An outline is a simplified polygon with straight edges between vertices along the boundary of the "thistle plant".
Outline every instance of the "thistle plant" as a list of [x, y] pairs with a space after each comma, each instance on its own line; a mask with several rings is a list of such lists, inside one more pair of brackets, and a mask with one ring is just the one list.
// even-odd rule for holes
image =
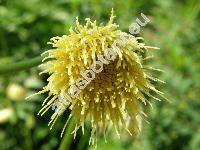
[[[151, 67], [145, 66], [144, 61], [148, 60], [148, 56], [144, 57], [148, 50], [158, 48], [145, 45], [142, 41], [143, 39], [121, 31], [118, 26], [114, 21], [115, 16], [114, 16], [112, 11], [110, 19], [107, 24], [98, 26], [96, 21], [92, 21], [88, 18], [85, 19], [85, 26], [80, 24], [77, 17], [75, 27], [69, 30], [70, 34], [59, 37], [53, 37], [49, 43], [53, 48], [41, 54], [44, 56], [43, 62], [40, 66], [45, 69], [39, 74], [47, 73], [51, 76], [47, 79], [48, 83], [41, 91], [35, 94], [40, 94], [48, 92], [48, 96], [43, 103], [39, 115], [44, 115], [48, 110], [53, 111], [49, 124], [52, 128], [55, 123], [60, 116], [66, 117], [66, 122], [61, 133], [61, 137], [66, 127], [71, 118], [75, 121], [75, 127], [73, 133], [75, 137], [77, 129], [81, 128], [84, 134], [84, 124], [88, 121], [91, 125], [91, 132], [90, 143], [96, 143], [98, 135], [102, 133], [106, 139], [107, 133], [111, 127], [114, 127], [117, 136], [120, 137], [120, 131], [122, 127], [125, 130], [131, 135], [137, 134], [141, 129], [141, 121], [146, 115], [142, 109], [142, 105], [151, 104], [150, 99], [161, 100], [153, 95], [157, 94], [161, 97], [164, 97], [162, 92], [156, 89], [151, 83], [154, 81], [164, 82], [150, 75], [149, 70], [158, 70]], [[110, 57], [104, 55], [111, 47], [113, 51], [109, 55]], [[70, 110], [70, 115], [65, 115], [65, 110]], [[92, 66], [96, 68], [96, 72], [91, 70]], [[103, 68], [100, 72], [98, 68], [102, 68], [103, 63]], [[44, 61], [48, 59], [45, 63]]]

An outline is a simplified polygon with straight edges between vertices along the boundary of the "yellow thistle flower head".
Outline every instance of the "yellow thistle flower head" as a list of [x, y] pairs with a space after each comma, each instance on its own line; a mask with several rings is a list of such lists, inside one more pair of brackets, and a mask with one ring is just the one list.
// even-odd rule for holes
[[140, 37], [135, 37], [118, 29], [119, 26], [113, 22], [113, 10], [109, 22], [104, 26], [97, 26], [96, 20], [92, 22], [89, 18], [86, 18], [86, 25], [81, 25], [76, 17], [76, 28], [70, 28], [70, 34], [59, 37], [53, 37], [49, 43], [53, 45], [53, 49], [47, 51], [48, 56], [43, 59], [45, 60], [51, 58], [49, 61], [42, 64], [46, 69], [41, 73], [49, 73], [48, 83], [38, 94], [49, 92], [49, 96], [44, 100], [41, 111], [38, 113], [42, 115], [50, 109], [54, 110], [50, 121], [51, 129], [59, 116], [64, 113], [67, 109], [71, 110], [65, 126], [71, 118], [75, 120], [76, 124], [74, 135], [81, 126], [84, 133], [84, 123], [88, 121], [92, 126], [90, 142], [93, 144], [97, 141], [96, 135], [103, 132], [106, 137], [106, 132], [108, 128], [113, 126], [118, 136], [120, 136], [120, 128], [122, 127], [132, 135], [138, 133], [141, 127], [141, 119], [144, 114], [141, 108], [141, 104], [149, 102], [146, 98], [147, 96], [159, 100], [159, 99], [153, 96], [151, 91], [155, 92], [162, 96], [163, 93], [159, 91], [151, 84], [150, 80], [158, 81], [162, 81], [147, 74], [147, 69], [152, 69], [154, 68], [144, 66], [143, 61], [147, 58], [143, 58], [143, 53], [149, 49], [157, 49], [154, 47], [146, 46], [145, 44], [137, 41], [143, 39]]

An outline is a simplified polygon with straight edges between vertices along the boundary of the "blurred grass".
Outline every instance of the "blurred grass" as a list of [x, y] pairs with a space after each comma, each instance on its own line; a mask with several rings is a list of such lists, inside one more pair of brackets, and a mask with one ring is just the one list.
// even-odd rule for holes
[[[167, 82], [166, 85], [158, 85], [166, 94], [171, 103], [165, 101], [153, 103], [154, 109], [149, 108], [145, 108], [149, 115], [148, 120], [150, 124], [143, 123], [144, 127], [141, 135], [137, 138], [131, 138], [125, 133], [120, 140], [115, 138], [114, 133], [109, 136], [107, 145], [102, 136], [99, 140], [97, 149], [102, 150], [106, 149], [111, 150], [136, 149], [140, 150], [147, 149], [154, 150], [167, 149], [175, 150], [179, 149], [188, 150], [195, 150], [200, 149], [200, 119], [199, 115], [200, 111], [200, 66], [199, 62], [200, 58], [200, 1], [196, 0], [176, 0], [160, 1], [154, 0], [150, 1], [114, 0], [87, 0], [83, 1], [79, 0], [70, 0], [66, 1], [62, 0], [45, 0], [41, 1], [37, 0], [0, 0], [0, 64], [5, 64], [37, 56], [49, 48], [46, 44], [51, 37], [68, 33], [68, 29], [74, 22], [76, 16], [79, 16], [82, 22], [84, 18], [89, 17], [96, 20], [99, 23], [106, 22], [109, 17], [111, 8], [113, 7], [117, 16], [116, 20], [122, 30], [128, 32], [128, 27], [142, 12], [150, 17], [151, 22], [146, 26], [141, 29], [141, 36], [143, 36], [147, 44], [160, 47], [160, 50], [153, 52], [155, 59], [149, 63], [157, 67], [161, 68], [166, 71], [161, 74], [156, 73], [159, 77]], [[50, 114], [43, 118], [35, 116], [40, 108], [41, 101], [45, 96], [40, 96], [33, 98], [31, 102], [11, 100], [8, 95], [8, 86], [14, 84], [20, 85], [25, 90], [27, 95], [41, 89], [42, 85], [46, 83], [47, 76], [38, 76], [38, 68], [34, 68], [29, 71], [25, 71], [18, 73], [13, 72], [12, 74], [0, 77], [0, 113], [3, 108], [11, 108], [14, 112], [10, 118], [5, 122], [0, 124], [0, 149], [4, 150], [11, 149], [41, 149], [46, 150], [58, 148], [61, 141], [60, 137], [60, 133], [67, 117], [58, 121], [53, 131], [48, 130], [47, 124]], [[89, 137], [79, 132], [77, 138], [71, 144], [71, 149], [94, 149], [87, 144]]]

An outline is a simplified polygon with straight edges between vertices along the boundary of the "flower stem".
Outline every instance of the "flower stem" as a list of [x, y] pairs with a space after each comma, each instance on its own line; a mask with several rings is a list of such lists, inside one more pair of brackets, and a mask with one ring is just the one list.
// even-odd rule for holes
[[16, 72], [24, 70], [29, 69], [32, 67], [34, 67], [40, 64], [42, 60], [42, 57], [40, 56], [26, 60], [14, 63], [8, 64], [0, 64], [0, 75], [3, 74], [16, 73]]
[[77, 150], [81, 150], [85, 148], [86, 144], [89, 140], [90, 136], [90, 129], [89, 128], [85, 128], [85, 134], [81, 136], [80, 141], [78, 143]]
[[70, 121], [66, 130], [65, 136], [64, 136], [63, 140], [62, 140], [60, 145], [59, 150], [69, 150], [70, 149], [70, 145], [73, 138], [73, 134], [71, 134], [75, 126], [75, 121], [74, 120], [70, 120]]

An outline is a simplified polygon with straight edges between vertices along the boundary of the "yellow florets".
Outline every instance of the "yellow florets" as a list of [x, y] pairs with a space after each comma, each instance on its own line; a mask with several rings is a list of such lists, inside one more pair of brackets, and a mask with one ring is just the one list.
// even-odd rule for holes
[[158, 100], [159, 99], [151, 95], [150, 90], [162, 96], [163, 93], [155, 89], [149, 80], [160, 81], [146, 73], [146, 69], [154, 69], [152, 68], [144, 68], [142, 54], [149, 48], [156, 49], [155, 47], [145, 46], [145, 44], [138, 42], [139, 37], [135, 37], [119, 30], [117, 24], [113, 23], [114, 16], [112, 12], [109, 22], [104, 26], [97, 26], [96, 21], [92, 22], [89, 18], [85, 19], [87, 24], [81, 25], [79, 22], [77, 17], [76, 22], [76, 26], [74, 29], [70, 28], [70, 34], [52, 38], [49, 43], [53, 45], [53, 49], [47, 51], [48, 55], [44, 60], [51, 58], [49, 61], [43, 64], [46, 69], [41, 73], [49, 73], [48, 83], [40, 93], [49, 92], [49, 96], [45, 99], [42, 110], [38, 113], [42, 115], [52, 107], [54, 113], [51, 118], [50, 124], [54, 124], [57, 119], [66, 109], [70, 109], [71, 113], [67, 121], [67, 123], [71, 117], [76, 121], [76, 126], [74, 134], [81, 126], [84, 132], [84, 123], [87, 121], [91, 122], [92, 129], [90, 142], [94, 143], [97, 140], [95, 135], [103, 131], [104, 135], [109, 125], [113, 125], [118, 136], [120, 136], [119, 130], [122, 127], [131, 134], [135, 134], [140, 130], [141, 118], [144, 114], [141, 108], [141, 103], [150, 102], [145, 98], [148, 96]]

